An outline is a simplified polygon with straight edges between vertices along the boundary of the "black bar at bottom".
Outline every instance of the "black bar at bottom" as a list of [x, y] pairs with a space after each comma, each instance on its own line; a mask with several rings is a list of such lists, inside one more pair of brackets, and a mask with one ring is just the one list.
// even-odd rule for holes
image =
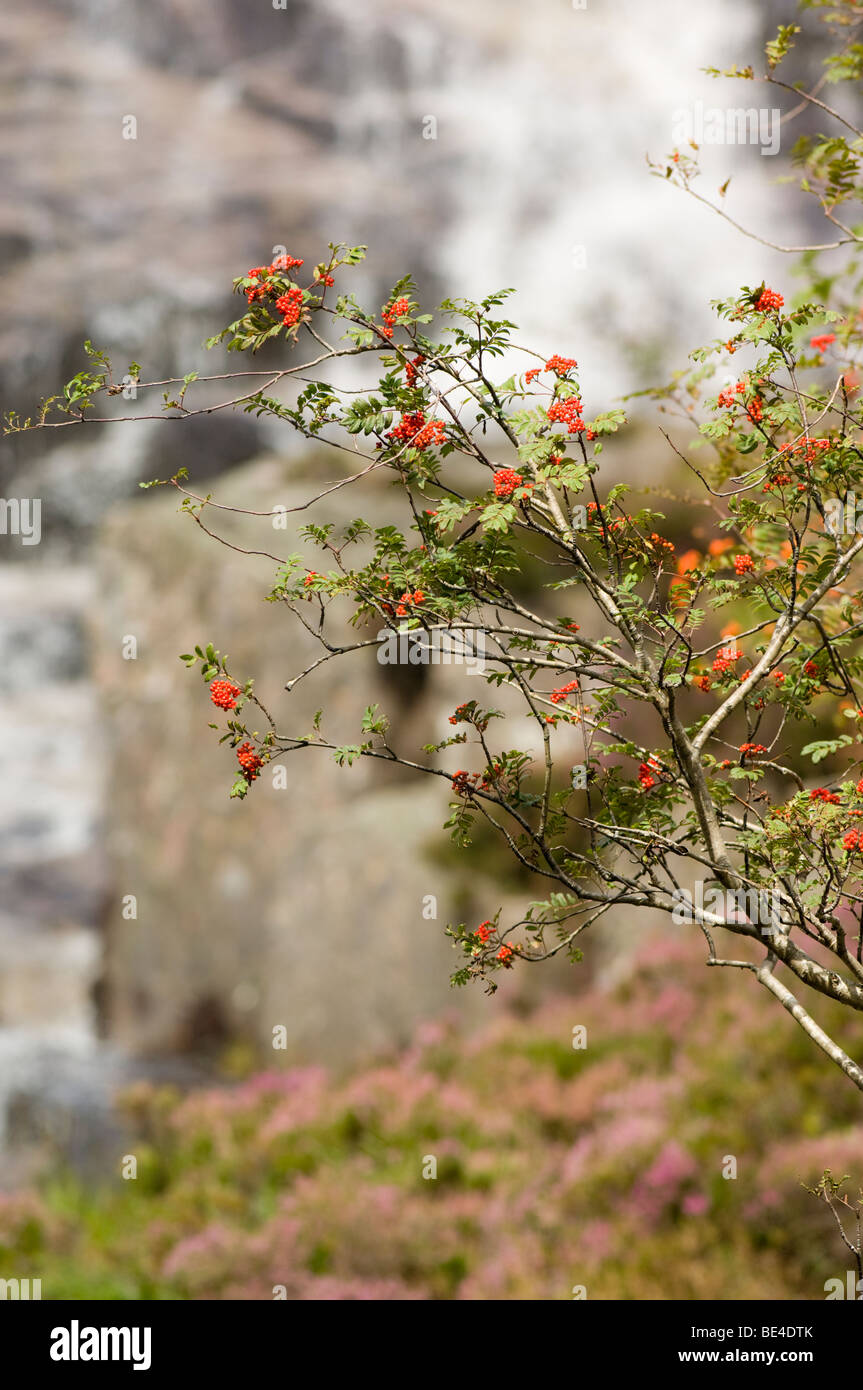
[[[346, 1372], [374, 1369], [419, 1377], [426, 1385], [437, 1364], [442, 1374], [451, 1374], [462, 1347], [482, 1359], [484, 1379], [499, 1361], [505, 1370], [517, 1345], [527, 1360], [563, 1359], [575, 1376], [598, 1365], [616, 1373], [677, 1370], [684, 1376], [697, 1375], [705, 1368], [759, 1367], [765, 1376], [791, 1368], [823, 1374], [853, 1369], [862, 1310], [839, 1302], [618, 1303], [579, 1301], [528, 1306], [529, 1322], [507, 1312], [510, 1305], [404, 1303], [374, 1307], [368, 1302], [323, 1303], [249, 1302], [6, 1302], [0, 1304], [0, 1333], [7, 1363], [58, 1380], [128, 1374], [138, 1381], [183, 1369], [218, 1376], [217, 1385], [233, 1374], [263, 1373], [266, 1366], [289, 1372], [311, 1362], [331, 1380], [343, 1357]], [[536, 1339], [547, 1331], [555, 1340], [547, 1345]]]

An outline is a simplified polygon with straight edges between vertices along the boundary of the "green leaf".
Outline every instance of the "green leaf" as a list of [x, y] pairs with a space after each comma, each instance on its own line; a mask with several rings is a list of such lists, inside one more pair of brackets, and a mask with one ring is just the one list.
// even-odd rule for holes
[[825, 758], [835, 753], [840, 749], [854, 742], [850, 735], [843, 735], [836, 739], [817, 741], [807, 744], [801, 751], [804, 756], [809, 756], [812, 762], [817, 764]]

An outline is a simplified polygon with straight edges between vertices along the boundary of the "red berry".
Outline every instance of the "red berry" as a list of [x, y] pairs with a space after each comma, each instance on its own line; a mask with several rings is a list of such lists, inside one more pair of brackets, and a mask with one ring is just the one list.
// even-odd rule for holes
[[571, 692], [579, 688], [577, 679], [572, 681], [551, 693], [550, 698], [551, 702], [555, 704], [562, 703]]
[[283, 324], [290, 327], [294, 325], [299, 321], [302, 310], [303, 300], [303, 292], [299, 286], [292, 286], [287, 292], [276, 300], [275, 305], [278, 312], [282, 314]]
[[236, 699], [240, 692], [240, 688], [225, 680], [214, 680], [209, 686], [211, 699], [214, 705], [225, 710], [233, 710], [236, 706]]
[[445, 425], [440, 421], [426, 421], [425, 414], [421, 409], [402, 416], [399, 424], [388, 432], [387, 438], [408, 444], [420, 451], [443, 444], [446, 439]]
[[819, 800], [827, 804], [840, 804], [840, 795], [821, 786], [810, 791], [810, 800]]
[[510, 468], [504, 468], [496, 471], [494, 475], [494, 493], [499, 498], [509, 498], [515, 490], [525, 484], [522, 476]]
[[288, 271], [294, 268], [301, 267], [304, 263], [303, 258], [296, 258], [288, 253], [286, 253], [277, 257], [269, 267], [269, 273], [276, 273], [282, 271]]
[[382, 317], [384, 321], [384, 326], [381, 331], [385, 337], [392, 338], [396, 319], [406, 316], [410, 313], [410, 304], [406, 297], [401, 297], [382, 308]]
[[569, 433], [577, 433], [585, 430], [586, 426], [582, 416], [583, 407], [581, 401], [576, 398], [571, 398], [565, 401], [554, 401], [547, 411], [547, 418], [553, 423], [559, 422], [566, 425]]
[[258, 777], [260, 769], [263, 765], [263, 760], [255, 751], [253, 745], [249, 742], [244, 742], [237, 750], [237, 758], [246, 781], [250, 783]]
[[559, 376], [564, 375], [571, 370], [577, 368], [577, 362], [573, 359], [565, 358], [555, 354], [546, 361], [544, 371], [552, 371]]

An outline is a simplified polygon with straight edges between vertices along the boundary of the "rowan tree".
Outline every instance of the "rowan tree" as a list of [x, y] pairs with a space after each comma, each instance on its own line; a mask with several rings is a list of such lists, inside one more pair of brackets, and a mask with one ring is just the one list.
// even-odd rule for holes
[[[207, 642], [181, 658], [203, 675], [237, 762], [231, 795], [244, 798], [267, 765], [313, 748], [348, 767], [359, 759], [381, 760], [448, 784], [449, 830], [469, 855], [473, 828], [484, 822], [538, 885], [519, 919], [448, 925], [460, 957], [455, 982], [481, 978], [493, 990], [500, 972], [535, 966], [562, 952], [577, 957], [587, 931], [634, 909], [660, 911], [688, 925], [710, 964], [754, 976], [861, 1090], [863, 1070], [816, 1022], [820, 995], [863, 1012], [863, 606], [856, 496], [863, 496], [863, 439], [857, 368], [863, 337], [859, 257], [863, 227], [855, 223], [863, 133], [823, 98], [825, 87], [858, 82], [863, 70], [862, 5], [816, 1], [835, 42], [813, 91], [779, 77], [794, 60], [795, 25], [782, 26], [763, 63], [726, 74], [793, 95], [788, 121], [808, 111], [828, 132], [801, 137], [793, 152], [802, 191], [820, 202], [832, 239], [814, 247], [765, 244], [798, 256], [799, 286], [734, 286], [715, 307], [721, 331], [671, 383], [649, 393], [660, 416], [678, 415], [702, 445], [698, 454], [661, 425], [669, 454], [684, 462], [711, 515], [713, 536], [675, 544], [660, 510], [627, 506], [627, 488], [615, 477], [614, 436], [627, 421], [623, 408], [595, 411], [583, 402], [578, 373], [579, 331], [554, 354], [523, 346], [506, 314], [507, 292], [443, 302], [436, 316], [421, 311], [412, 279], [398, 279], [380, 309], [360, 305], [348, 281], [365, 248], [332, 244], [310, 274], [302, 258], [284, 253], [236, 278], [243, 313], [208, 344], [251, 356], [276, 343], [284, 354], [274, 367], [148, 383], [131, 367], [138, 393], [164, 392], [159, 414], [178, 421], [231, 409], [252, 412], [351, 457], [352, 469], [313, 492], [294, 520], [301, 536], [321, 553], [314, 569], [296, 552], [280, 561], [271, 594], [321, 646], [316, 662], [289, 673], [278, 705]], [[419, 749], [394, 746], [386, 711], [370, 703], [350, 745], [329, 738], [325, 711], [307, 728], [295, 727], [290, 692], [331, 660], [350, 661], [401, 631], [426, 645], [443, 638], [484, 669], [482, 699], [474, 678], [450, 717], [450, 730]], [[9, 416], [8, 430], [75, 428], [125, 417], [99, 404], [122, 393], [105, 355], [87, 344], [92, 362], [30, 420]], [[402, 525], [358, 518], [342, 529], [314, 519], [314, 504], [377, 473], [387, 474], [401, 491]], [[717, 203], [699, 193], [698, 149], [687, 147], [652, 168], [728, 219], [725, 192]], [[192, 490], [183, 469], [169, 480], [196, 524], [216, 535], [222, 503]], [[529, 740], [508, 737], [511, 715], [494, 703], [504, 689], [532, 730]], [[555, 751], [574, 728], [581, 741], [581, 781]], [[519, 576], [526, 565], [544, 575], [537, 598], [527, 599]], [[201, 383], [227, 380], [225, 398], [195, 404]], [[332, 624], [333, 605], [350, 603], [355, 636]], [[814, 785], [819, 763], [830, 769], [822, 786]]]

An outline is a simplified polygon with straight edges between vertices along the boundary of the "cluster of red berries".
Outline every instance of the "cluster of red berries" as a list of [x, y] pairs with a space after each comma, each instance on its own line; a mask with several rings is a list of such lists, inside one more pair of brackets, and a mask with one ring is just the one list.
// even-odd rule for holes
[[289, 271], [294, 268], [299, 268], [304, 264], [304, 260], [293, 256], [288, 253], [285, 253], [278, 256], [273, 262], [269, 268], [270, 273], [284, 272]]
[[842, 843], [845, 850], [850, 851], [857, 849], [863, 850], [863, 830], [851, 828], [843, 838]]
[[784, 304], [784, 299], [782, 295], [772, 289], [764, 288], [755, 304], [756, 310], [762, 313], [765, 313], [782, 308]]
[[754, 562], [751, 556], [747, 554], [741, 554], [734, 557], [734, 568], [737, 575], [740, 576], [754, 571]]
[[229, 681], [221, 680], [215, 680], [210, 685], [210, 696], [213, 704], [224, 710], [233, 710], [236, 706], [236, 700], [240, 693], [240, 689]]
[[[738, 381], [734, 387], [720, 392], [717, 398], [717, 403], [720, 407], [731, 408], [737, 403], [736, 397], [746, 391], [746, 382]], [[746, 413], [752, 421], [761, 421], [763, 414], [763, 402], [756, 394], [745, 407]]]
[[565, 424], [570, 434], [581, 432], [585, 430], [586, 426], [582, 417], [583, 407], [581, 401], [574, 397], [564, 401], [554, 401], [546, 410], [547, 418], [553, 423], [560, 423]]
[[504, 468], [496, 471], [494, 475], [494, 490], [496, 497], [504, 499], [510, 497], [517, 488], [524, 486], [532, 486], [525, 483], [523, 477], [511, 468]]
[[573, 680], [567, 684], [552, 692], [549, 697], [552, 703], [559, 704], [565, 701], [570, 693], [580, 688], [577, 680]]
[[648, 542], [653, 548], [673, 552], [674, 546], [672, 542], [654, 532], [650, 536]]
[[652, 757], [646, 762], [642, 762], [639, 767], [638, 778], [643, 790], [649, 790], [656, 784], [658, 779], [654, 774], [661, 771], [660, 764]]
[[816, 439], [807, 441], [798, 447], [798, 451], [806, 462], [813, 463], [817, 461], [819, 453], [823, 453], [830, 449], [832, 442], [828, 439]]
[[739, 752], [743, 755], [744, 759], [750, 756], [754, 756], [768, 752], [767, 747], [757, 743], [747, 742], [739, 746]]
[[[247, 301], [251, 304], [263, 298], [271, 292], [271, 288], [266, 282], [272, 275], [292, 269], [303, 265], [303, 259], [294, 257], [288, 254], [278, 256], [270, 265], [251, 268], [247, 273], [248, 278], [259, 282], [246, 290]], [[333, 282], [330, 276], [329, 284]]]
[[544, 371], [553, 371], [557, 376], [562, 376], [571, 370], [577, 368], [577, 361], [555, 354], [546, 361]]
[[479, 782], [479, 773], [471, 774], [464, 770], [457, 770], [451, 777], [453, 791], [458, 795], [466, 795], [472, 792], [475, 788], [470, 784]]
[[431, 421], [422, 426], [412, 440], [412, 445], [415, 449], [422, 450], [442, 445], [446, 442], [446, 430], [442, 421]]
[[[487, 768], [480, 781], [480, 785], [483, 790], [491, 790], [493, 782], [498, 782], [504, 773], [504, 768], [502, 763], [497, 762], [492, 764]], [[480, 730], [484, 730], [487, 726], [488, 720], [484, 723], [476, 725]]]
[[334, 278], [331, 274], [324, 272], [321, 268], [316, 268], [314, 275], [314, 280], [319, 283], [321, 283], [326, 287], [330, 287], [334, 285]]
[[512, 948], [503, 944], [497, 954], [497, 958], [504, 966], [509, 966], [512, 959], [513, 953]]
[[840, 804], [840, 795], [823, 787], [819, 787], [810, 791], [809, 800], [813, 801], [817, 800], [829, 804], [837, 805]]
[[654, 774], [662, 773], [661, 765], [656, 758], [651, 756], [645, 763], [641, 763], [639, 767], [639, 780], [645, 788], [654, 785], [658, 779]]
[[738, 381], [734, 387], [719, 393], [718, 398], [718, 402], [719, 406], [729, 408], [736, 404], [736, 395], [745, 391], [746, 387], [744, 381]]
[[827, 451], [831, 446], [831, 440], [824, 438], [819, 439], [806, 439], [794, 444], [787, 442], [780, 446], [779, 452], [802, 458], [805, 462], [812, 463], [816, 462], [821, 454]]
[[777, 473], [764, 483], [762, 490], [764, 492], [769, 492], [778, 487], [783, 487], [789, 485], [794, 481], [791, 475], [784, 473]]
[[275, 303], [276, 310], [282, 315], [283, 324], [288, 327], [295, 325], [299, 320], [302, 311], [303, 301], [303, 290], [298, 286], [291, 286], [286, 293], [278, 298]]
[[732, 646], [721, 648], [714, 660], [712, 669], [715, 673], [724, 674], [743, 656], [743, 652], [737, 648]]
[[832, 333], [814, 335], [811, 339], [810, 346], [821, 354], [835, 341], [836, 335]]
[[480, 941], [484, 944], [489, 940], [493, 930], [491, 921], [487, 920], [479, 925], [474, 934], [478, 937]]
[[803, 668], [804, 674], [812, 678], [818, 677], [819, 673], [816, 663], [808, 659]]
[[596, 503], [592, 502], [587, 505], [588, 518], [590, 522], [611, 531], [617, 531], [624, 527], [632, 519], [630, 516], [618, 517], [610, 520], [606, 518]]
[[400, 297], [382, 308], [382, 317], [384, 321], [384, 326], [381, 331], [384, 337], [392, 338], [396, 320], [400, 317], [407, 316], [410, 311], [410, 305], [408, 299], [404, 297]]
[[426, 360], [423, 354], [419, 354], [411, 361], [406, 361], [405, 368], [406, 384], [409, 388], [413, 388], [416, 382], [418, 375], [418, 369]]
[[263, 765], [263, 760], [255, 751], [252, 743], [244, 742], [237, 750], [237, 758], [246, 782], [250, 783], [258, 777], [260, 769]]
[[425, 600], [425, 592], [417, 588], [415, 591], [405, 591], [400, 598], [395, 610], [397, 616], [407, 616], [408, 612], [408, 606], [418, 606]]
[[711, 688], [711, 681], [710, 676], [706, 674], [696, 676], [693, 683], [700, 689], [705, 692], [709, 691]]
[[400, 422], [388, 434], [388, 438], [406, 442], [410, 441], [425, 426], [425, 416], [422, 410], [402, 415]]
[[421, 450], [444, 443], [446, 438], [445, 427], [441, 421], [427, 421], [423, 410], [418, 410], [402, 416], [399, 424], [390, 431], [386, 437], [401, 442], [410, 443], [413, 448]]
[[[475, 726], [478, 731], [483, 732], [489, 727], [489, 717], [481, 714], [477, 709], [475, 701], [461, 703], [449, 718], [449, 722], [454, 725], [463, 722], [469, 722]], [[501, 770], [499, 765], [495, 765], [495, 771]]]
[[247, 272], [247, 278], [257, 281], [246, 290], [247, 303], [252, 304], [265, 297], [269, 291], [269, 286], [257, 278], [261, 276], [270, 276], [270, 267], [254, 267]]
[[536, 367], [528, 370], [525, 374], [525, 383], [531, 383], [544, 371], [552, 371], [558, 376], [564, 376], [571, 370], [577, 368], [577, 360], [566, 358], [554, 353], [545, 363], [543, 368]]

